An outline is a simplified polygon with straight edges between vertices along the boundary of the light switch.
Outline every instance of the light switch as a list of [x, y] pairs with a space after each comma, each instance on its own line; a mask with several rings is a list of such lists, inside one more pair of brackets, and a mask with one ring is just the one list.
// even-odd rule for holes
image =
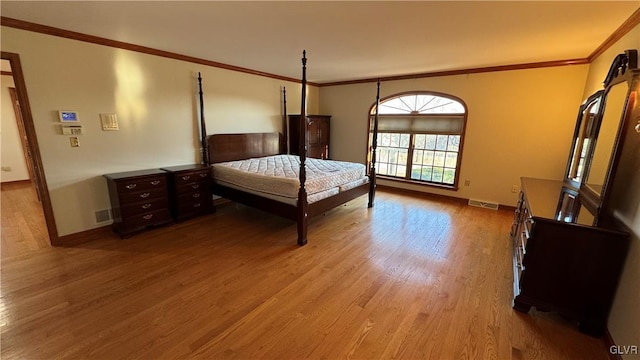
[[70, 141], [71, 147], [79, 147], [79, 141], [78, 137], [77, 137], [73, 136], [75, 137], [70, 137]]

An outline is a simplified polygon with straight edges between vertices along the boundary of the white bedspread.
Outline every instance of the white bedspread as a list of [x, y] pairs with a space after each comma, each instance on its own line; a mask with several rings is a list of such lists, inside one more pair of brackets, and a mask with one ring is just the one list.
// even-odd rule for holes
[[[266, 157], [220, 163], [213, 165], [213, 176], [215, 181], [219, 181], [255, 191], [291, 198], [296, 198], [299, 190], [299, 170], [300, 164], [299, 157], [294, 155], [277, 155]], [[306, 163], [306, 172], [307, 178], [305, 184], [307, 194], [312, 195], [326, 190], [356, 182], [366, 177], [366, 168], [364, 164], [338, 161], [307, 158]]]

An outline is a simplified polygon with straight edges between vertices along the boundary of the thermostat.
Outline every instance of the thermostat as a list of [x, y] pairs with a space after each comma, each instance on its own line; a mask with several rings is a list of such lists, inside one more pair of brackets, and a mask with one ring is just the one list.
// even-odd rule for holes
[[79, 122], [79, 119], [77, 111], [60, 110], [58, 111], [59, 115], [59, 120], [62, 122]]

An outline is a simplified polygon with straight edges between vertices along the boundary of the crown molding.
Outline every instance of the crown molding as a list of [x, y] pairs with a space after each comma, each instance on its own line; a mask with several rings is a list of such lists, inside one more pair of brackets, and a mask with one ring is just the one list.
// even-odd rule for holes
[[422, 78], [448, 76], [490, 72], [529, 69], [547, 67], [553, 67], [571, 65], [580, 65], [589, 63], [588, 59], [582, 59], [560, 60], [554, 61], [538, 62], [518, 64], [462, 69], [421, 73], [383, 77], [354, 80], [320, 83], [319, 87], [355, 84], [382, 81], [406, 80]]
[[597, 48], [591, 53], [588, 57], [589, 62], [592, 62], [614, 44], [638, 25], [640, 24], [640, 8], [638, 8], [624, 23]]
[[[380, 77], [320, 83], [307, 82], [308, 85], [320, 87], [356, 84], [383, 81], [403, 80], [434, 77], [461, 75], [490, 72], [517, 70], [548, 67], [589, 64], [640, 23], [640, 7], [611, 35], [586, 58], [516, 64], [451, 70]], [[62, 29], [11, 18], [0, 16], [0, 25], [70, 39], [158, 56], [178, 60], [259, 76], [297, 83], [301, 83], [301, 80], [241, 67], [152, 48]]]
[[[11, 18], [0, 16], [0, 25], [33, 32], [96, 44], [111, 47], [142, 53], [178, 60], [234, 71], [259, 76], [298, 83], [302, 80], [241, 67], [180, 54], [133, 44], [67, 30]], [[307, 84], [317, 86], [315, 83], [308, 82]]]

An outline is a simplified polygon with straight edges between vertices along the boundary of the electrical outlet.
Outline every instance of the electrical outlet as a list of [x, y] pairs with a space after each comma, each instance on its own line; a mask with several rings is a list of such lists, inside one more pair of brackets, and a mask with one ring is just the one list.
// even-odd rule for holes
[[519, 190], [519, 186], [515, 184], [513, 186], [512, 184], [511, 191], [513, 193], [517, 193]]
[[467, 178], [464, 182], [464, 186], [470, 186], [470, 180], [468, 179]]
[[71, 147], [79, 147], [79, 141], [78, 137], [69, 137], [70, 141]]

